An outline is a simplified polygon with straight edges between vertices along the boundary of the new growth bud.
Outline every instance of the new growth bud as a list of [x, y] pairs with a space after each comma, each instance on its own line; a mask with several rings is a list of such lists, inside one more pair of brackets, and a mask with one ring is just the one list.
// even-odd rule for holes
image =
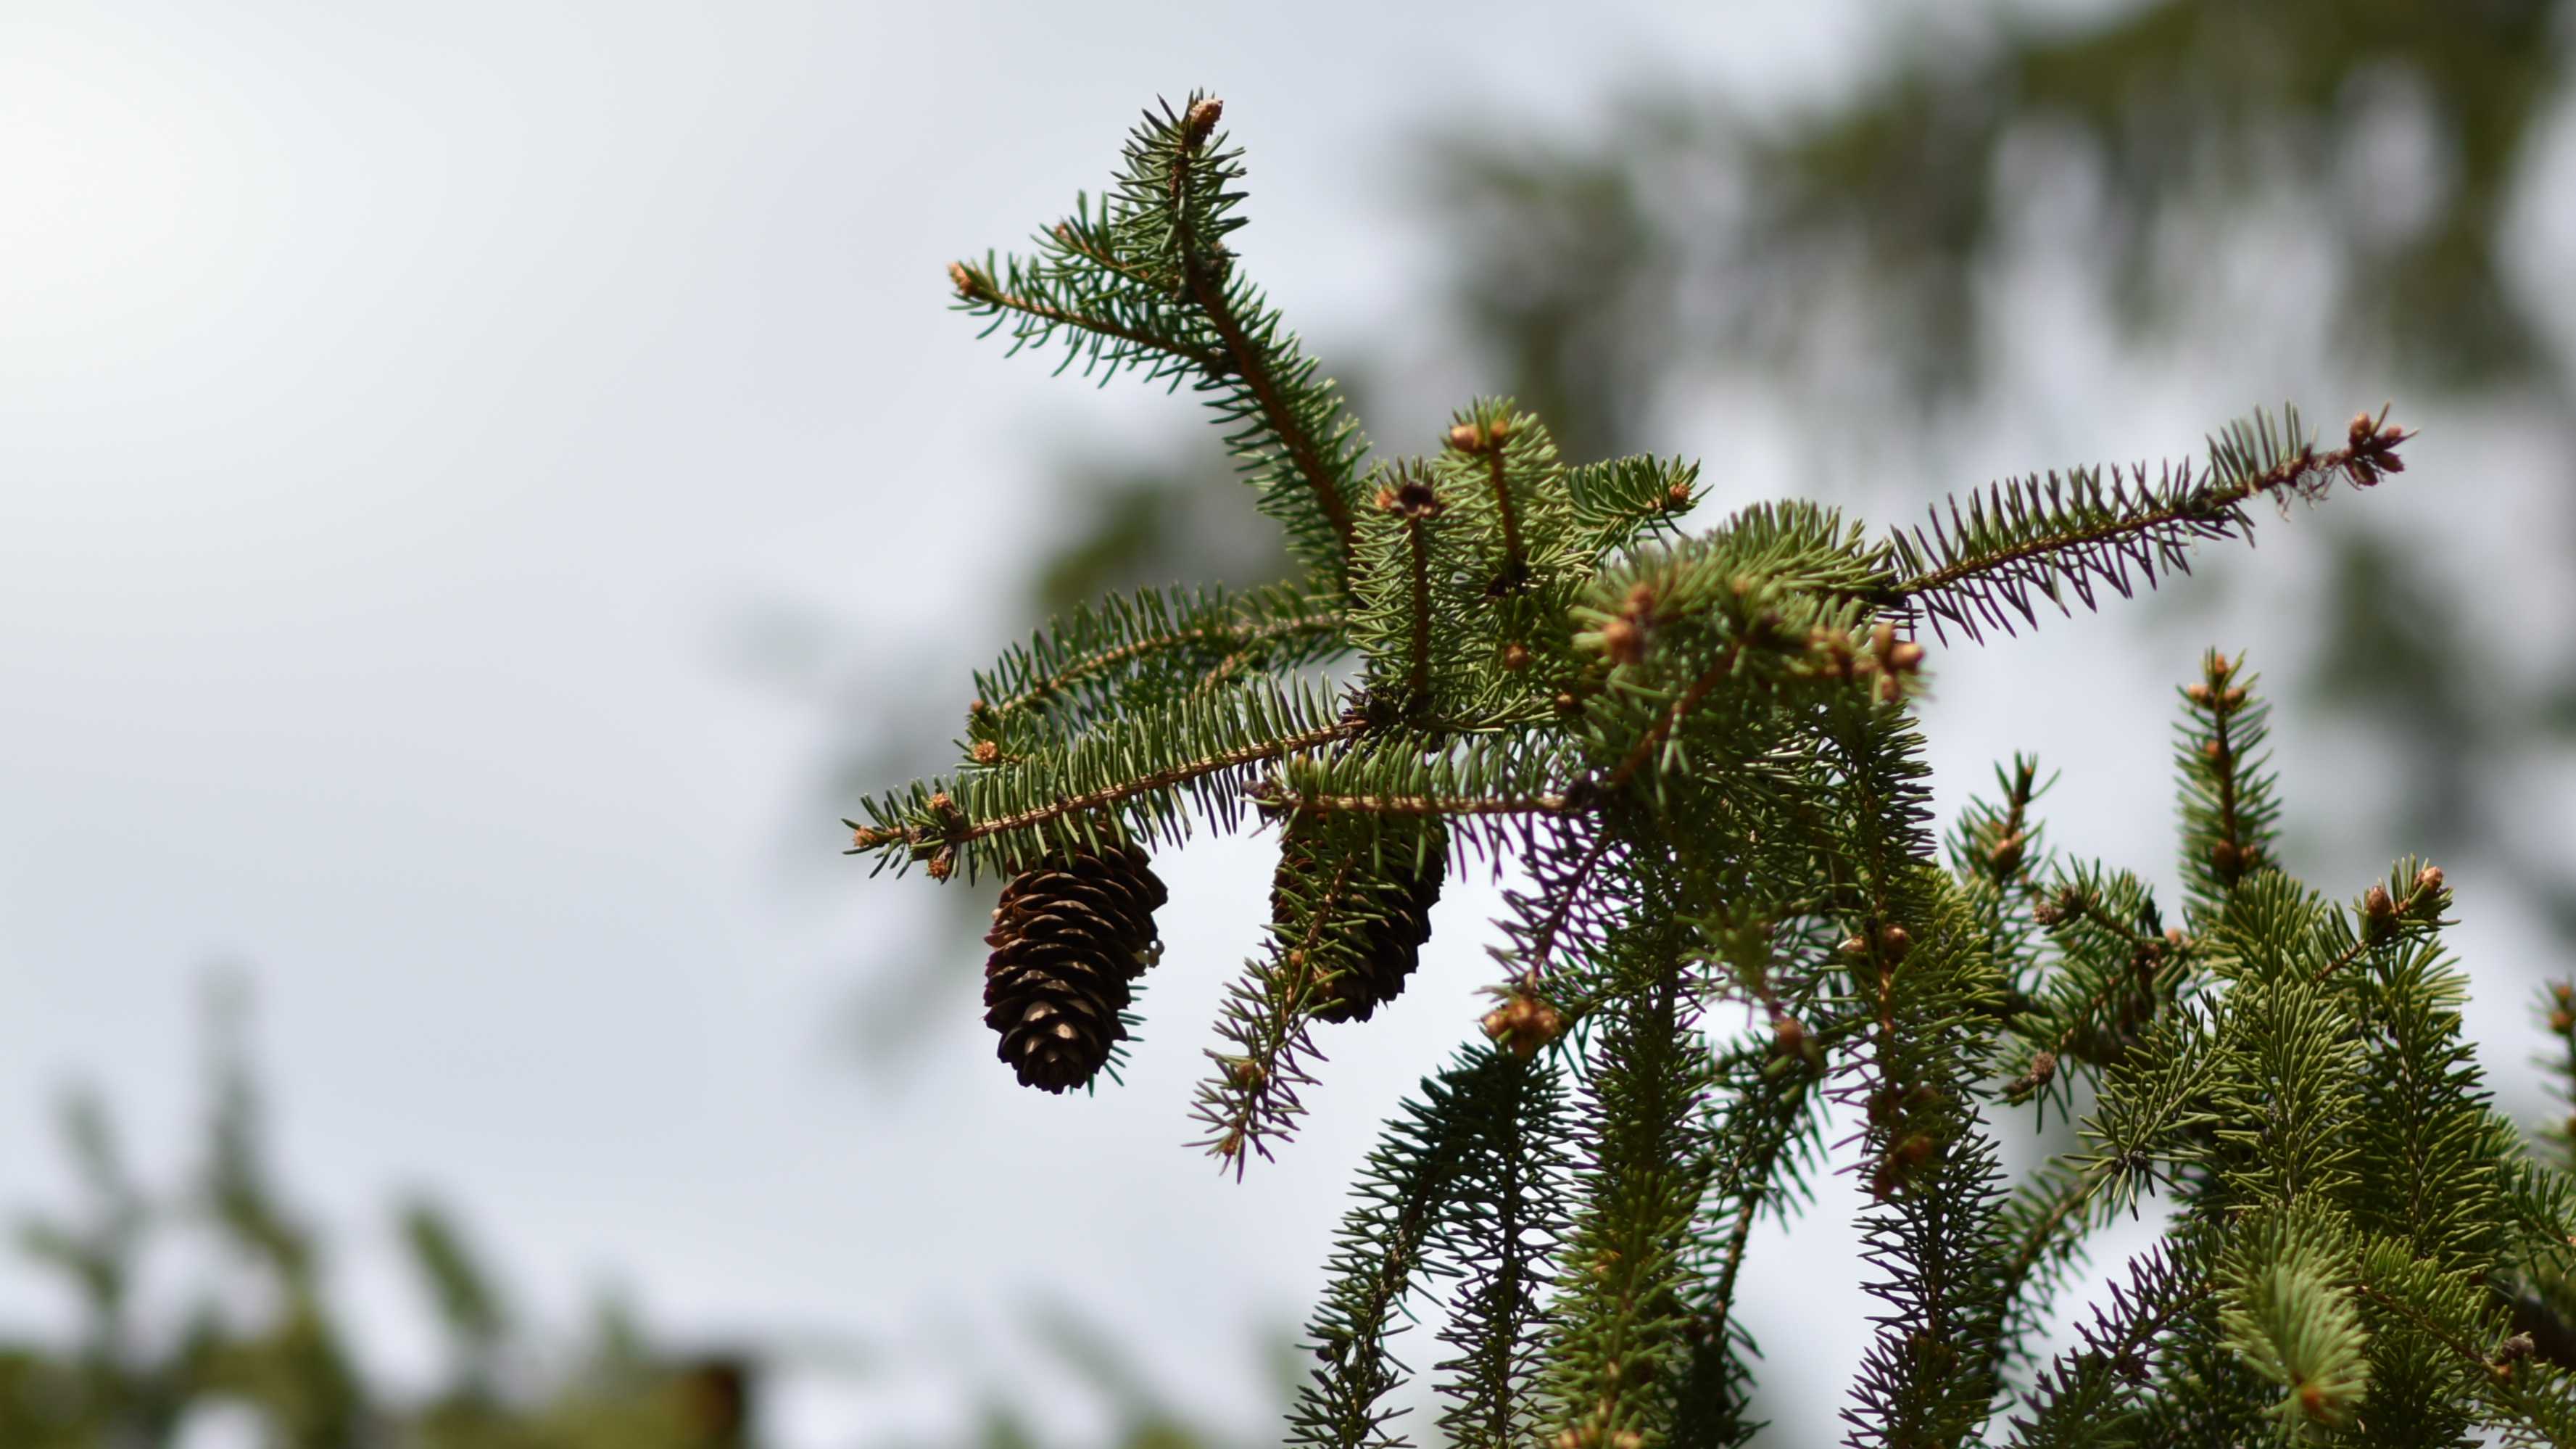
[[1482, 1028], [1487, 1037], [1523, 1061], [1531, 1059], [1538, 1050], [1557, 1039], [1565, 1029], [1562, 1016], [1554, 1007], [1525, 987], [1515, 987], [1506, 992], [1502, 1003], [1482, 1018]]
[[2026, 839], [2024, 832], [2017, 831], [2002, 837], [1988, 853], [1989, 869], [1998, 877], [2010, 877], [2019, 870], [2025, 855]]
[[2372, 943], [2382, 943], [2393, 938], [2398, 933], [2400, 918], [2396, 904], [2383, 884], [2374, 882], [2364, 894], [2363, 909], [2365, 935]]
[[1622, 616], [1606, 621], [1599, 633], [1602, 652], [1615, 664], [1635, 664], [1643, 660], [1645, 649], [1645, 631], [1633, 620]]
[[1186, 112], [1183, 123], [1183, 141], [1186, 149], [1195, 150], [1204, 142], [1223, 116], [1223, 102], [1218, 98], [1211, 96], [1196, 101]]

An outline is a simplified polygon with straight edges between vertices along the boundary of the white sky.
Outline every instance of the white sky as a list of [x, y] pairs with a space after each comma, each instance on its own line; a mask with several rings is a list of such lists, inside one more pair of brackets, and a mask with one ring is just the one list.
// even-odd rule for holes
[[[1294, 1156], [1237, 1188], [1178, 1145], [1214, 1001], [1259, 932], [1267, 845], [1221, 842], [1159, 863], [1177, 898], [1131, 1085], [1084, 1102], [1021, 1092], [991, 1059], [966, 961], [920, 1068], [899, 1088], [853, 1069], [845, 1022], [868, 948], [930, 949], [931, 888], [832, 871], [846, 800], [812, 797], [816, 759], [871, 718], [818, 718], [727, 666], [728, 620], [777, 600], [838, 615], [876, 651], [932, 645], [951, 665], [885, 688], [952, 696], [1016, 619], [1017, 572], [1060, 516], [1035, 494], [1063, 438], [1161, 434], [1184, 402], [1051, 380], [947, 313], [941, 263], [1017, 239], [1104, 177], [1131, 114], [1155, 94], [1214, 87], [1255, 167], [1247, 258], [1310, 337], [1381, 337], [1432, 310], [1394, 139], [1434, 116], [1577, 117], [1643, 72], [1774, 99], [1843, 74], [1860, 52], [1854, 7], [1426, 6], [102, 5], [16, 0], [0, 16], [0, 732], [0, 1207], [60, 1196], [44, 1101], [75, 1075], [104, 1086], [144, 1162], [165, 1174], [197, 1146], [195, 983], [211, 960], [248, 962], [283, 1177], [329, 1227], [370, 1365], [412, 1384], [436, 1367], [425, 1316], [384, 1231], [392, 1192], [432, 1184], [558, 1328], [609, 1280], [676, 1336], [801, 1344], [775, 1427], [791, 1446], [956, 1429], [972, 1392], [1033, 1362], [1009, 1326], [1050, 1293], [1080, 1303], [1135, 1347], [1176, 1400], [1260, 1436], [1258, 1332], [1303, 1317], [1349, 1170], [1393, 1100], [1467, 1029], [1485, 970], [1472, 892], [1453, 892], [1419, 985], [1340, 1053]], [[1946, 666], [1935, 712], [1946, 803], [1985, 783], [1984, 761], [2034, 743], [2063, 764], [2060, 843], [2162, 862], [2168, 691], [2205, 641], [2296, 644], [2242, 586], [2192, 613], [2186, 635], [2093, 621]], [[2173, 450], [2251, 400], [2322, 382], [2321, 418], [2391, 391], [2310, 357], [2141, 372], [2070, 327], [2012, 373], [2021, 400], [1955, 453], [1967, 480], [2038, 463]], [[1862, 1341], [1844, 1194], [1751, 1284], [1748, 1314], [1802, 1394], [1783, 1421], [1822, 1431]], [[1803, 463], [1746, 390], [1681, 403], [1675, 442], [1728, 442], [1720, 500], [1796, 491]], [[63, 1323], [52, 1285], [0, 1266], [0, 1323]], [[2411, 454], [2410, 497], [2445, 497], [2440, 434]], [[1097, 1415], [1039, 1383], [1045, 1426], [1078, 1435]], [[2292, 526], [2275, 531], [2283, 590], [2314, 576]], [[2041, 277], [2029, 287], [2033, 331], [2070, 315]], [[2491, 1041], [2523, 1029], [2518, 996], [2476, 1019]], [[2548, 531], [2458, 545], [2563, 549], [2564, 516]], [[870, 1346], [863, 1374], [825, 1365], [841, 1343]], [[2337, 788], [2291, 770], [2293, 809]]]

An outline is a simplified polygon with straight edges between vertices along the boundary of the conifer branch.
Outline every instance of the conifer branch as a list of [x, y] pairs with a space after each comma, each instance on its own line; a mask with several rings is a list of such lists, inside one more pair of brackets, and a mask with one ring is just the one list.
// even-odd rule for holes
[[1522, 1449], [1534, 1439], [1542, 1410], [1530, 1389], [1545, 1323], [1543, 1295], [1555, 1282], [1549, 1264], [1565, 1229], [1567, 1167], [1561, 1079], [1553, 1067], [1502, 1049], [1468, 1057], [1460, 1087], [1472, 1100], [1464, 1149], [1454, 1170], [1457, 1187], [1431, 1234], [1426, 1253], [1461, 1280], [1452, 1321], [1440, 1336], [1459, 1353], [1434, 1367], [1445, 1376], [1438, 1391], [1453, 1402], [1439, 1420], [1449, 1442], [1465, 1449]]
[[1338, 540], [1343, 571], [1347, 573], [1356, 549], [1356, 533], [1350, 505], [1336, 470], [1327, 465], [1323, 449], [1271, 367], [1270, 355], [1237, 311], [1228, 280], [1232, 260], [1201, 233], [1194, 194], [1205, 146], [1222, 112], [1222, 103], [1214, 97], [1193, 98], [1174, 138], [1170, 188], [1170, 216], [1187, 293], [1219, 339], [1233, 375], [1240, 380]]
[[1274, 939], [1270, 956], [1231, 988], [1220, 1029], [1237, 1050], [1206, 1053], [1218, 1066], [1218, 1075], [1200, 1086], [1194, 1114], [1208, 1129], [1196, 1142], [1241, 1176], [1252, 1153], [1271, 1161], [1270, 1141], [1288, 1137], [1305, 1111], [1297, 1089], [1315, 1082], [1305, 1063], [1314, 1053], [1310, 1033], [1311, 1010], [1321, 978], [1334, 968], [1325, 955], [1337, 917], [1349, 902], [1356, 857], [1344, 856], [1310, 902], [1303, 905], [1303, 929], [1293, 943]]
[[1899, 574], [1889, 589], [1891, 606], [1929, 612], [1937, 633], [1946, 619], [1974, 639], [1988, 626], [2012, 632], [2012, 616], [2035, 624], [2034, 592], [2071, 615], [2061, 588], [2092, 609], [2096, 584], [2128, 597], [2133, 567], [2153, 586], [2157, 565], [2188, 572], [2187, 550], [2194, 541], [2239, 538], [2252, 527], [2241, 505], [2259, 497], [2319, 499], [2337, 476], [2363, 489], [2404, 468], [2395, 450], [2413, 434], [2365, 414], [2354, 418], [2346, 446], [2322, 453], [2302, 440], [2295, 410], [2277, 427], [2263, 414], [2210, 440], [2207, 461], [2198, 469], [2168, 465], [2151, 485], [2143, 465], [2012, 480], [1948, 505], [1947, 521], [1935, 510], [1928, 535], [1922, 528], [1897, 532], [1889, 541]]
[[935, 838], [952, 847], [994, 836], [1022, 831], [1057, 820], [1089, 814], [1224, 771], [1279, 758], [1351, 737], [1359, 728], [1355, 722], [1339, 721], [1297, 734], [1260, 740], [1170, 764], [1119, 782], [1009, 814], [969, 820], [939, 832]]
[[2244, 656], [2231, 660], [2214, 649], [2203, 657], [2202, 678], [2183, 691], [2188, 710], [2178, 736], [2177, 759], [2182, 780], [2181, 810], [2184, 824], [2183, 873], [2190, 895], [2206, 910], [2221, 909], [2241, 881], [2272, 863], [2279, 810], [2262, 748], [2268, 735], [2268, 705], [2252, 693], [2256, 678], [2245, 670]]
[[2011, 1418], [2011, 1449], [2110, 1449], [2135, 1443], [2136, 1399], [2153, 1384], [2151, 1359], [2157, 1339], [2173, 1324], [2199, 1307], [2210, 1290], [2205, 1277], [2162, 1246], [2130, 1262], [2127, 1282], [2111, 1284], [2111, 1301], [2078, 1328], [2081, 1346], [2058, 1356], [2025, 1402], [2030, 1416]]
[[1424, 1079], [1422, 1097], [1408, 1102], [1362, 1170], [1358, 1191], [1363, 1201], [1346, 1215], [1329, 1265], [1333, 1283], [1308, 1328], [1307, 1345], [1320, 1361], [1289, 1414], [1289, 1443], [1324, 1449], [1390, 1449], [1403, 1442], [1384, 1427], [1397, 1411], [1383, 1407], [1384, 1397], [1402, 1384], [1410, 1372], [1387, 1353], [1386, 1342], [1401, 1330], [1405, 1301], [1425, 1271], [1424, 1244], [1454, 1192], [1456, 1168], [1469, 1128], [1459, 1111], [1458, 1068], [1438, 1079]]
[[1497, 797], [1317, 794], [1277, 790], [1254, 792], [1249, 798], [1290, 811], [1443, 818], [1497, 816], [1555, 815], [1590, 807], [1575, 804], [1565, 793]]
[[1177, 591], [1150, 591], [1081, 608], [1006, 657], [997, 669], [977, 674], [979, 700], [969, 719], [983, 738], [1014, 714], [1043, 710], [1070, 695], [1094, 708], [1148, 703], [1127, 690], [1139, 681], [1164, 690], [1207, 687], [1212, 670], [1233, 668], [1271, 646], [1280, 646], [1284, 664], [1304, 663], [1337, 643], [1344, 625], [1340, 611], [1286, 589], [1267, 589], [1235, 597], [1217, 589], [1193, 595]]
[[[987, 266], [952, 261], [949, 274], [959, 298], [969, 309], [996, 313], [995, 326], [1001, 325], [1001, 313], [1015, 314], [1027, 321], [1013, 332], [1014, 345], [1045, 345], [1060, 329], [1125, 342], [1133, 353], [1106, 352], [1095, 346], [1095, 360], [1139, 354], [1159, 354], [1190, 367], [1205, 376], [1223, 378], [1230, 365], [1224, 354], [1109, 317], [1082, 312], [1063, 304], [1006, 290]], [[1067, 353], [1066, 365], [1082, 353], [1078, 344]]]
[[[1595, 1126], [1581, 1171], [1585, 1199], [1566, 1241], [1562, 1279], [1568, 1286], [1556, 1307], [1556, 1336], [1546, 1374], [1552, 1417], [1581, 1449], [1615, 1449], [1669, 1432], [1674, 1370], [1685, 1346], [1679, 1253], [1707, 1171], [1705, 1154], [1690, 1132], [1690, 1107], [1706, 1073], [1674, 982], [1669, 978], [1623, 1004], [1603, 1038], [1592, 1082]], [[1623, 943], [1649, 957], [1669, 959], [1670, 944], [1651, 928]]]

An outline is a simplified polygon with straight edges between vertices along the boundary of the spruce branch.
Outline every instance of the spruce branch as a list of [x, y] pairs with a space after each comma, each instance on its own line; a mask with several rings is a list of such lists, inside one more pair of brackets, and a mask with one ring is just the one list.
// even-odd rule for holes
[[1180, 806], [1189, 801], [1217, 823], [1230, 826], [1239, 811], [1245, 769], [1351, 738], [1361, 723], [1333, 709], [1328, 696], [1312, 688], [1286, 692], [1246, 686], [1214, 699], [1194, 699], [1130, 713], [1072, 741], [1058, 742], [1000, 767], [967, 769], [954, 777], [922, 781], [901, 795], [871, 798], [864, 806], [872, 824], [855, 827], [853, 850], [891, 859], [929, 859], [937, 879], [962, 862], [970, 880], [984, 870], [1012, 871], [1057, 849], [1095, 849], [1112, 836], [1102, 821], [1115, 817], [1141, 839], [1177, 839], [1186, 828]]
[[1098, 374], [1104, 382], [1124, 366], [1144, 368], [1149, 381], [1186, 375], [1222, 376], [1231, 364], [1222, 352], [1197, 346], [1189, 338], [1162, 333], [1149, 322], [1082, 310], [1079, 304], [1067, 299], [1069, 278], [1027, 266], [1016, 259], [998, 262], [988, 258], [984, 263], [950, 262], [948, 271], [962, 309], [972, 315], [992, 317], [992, 330], [1011, 324], [1011, 351], [1044, 347], [1062, 337], [1068, 344], [1059, 372], [1080, 359], [1085, 376]]
[[2270, 706], [2252, 693], [2257, 678], [2246, 671], [2244, 655], [2232, 660], [2212, 649], [2203, 657], [2203, 678], [2182, 691], [2188, 709], [2179, 729], [2176, 756], [2181, 778], [2180, 809], [2183, 821], [2183, 875], [2190, 898], [2204, 913], [2223, 909], [2240, 881], [2272, 864], [2277, 847], [2279, 808], [2265, 748]]
[[1200, 1085], [1194, 1114], [1207, 1130], [1193, 1145], [1205, 1148], [1240, 1179], [1251, 1155], [1272, 1159], [1271, 1143], [1290, 1137], [1305, 1110], [1297, 1090], [1316, 1081], [1307, 1064], [1317, 1056], [1311, 1040], [1312, 1013], [1321, 979], [1334, 969], [1326, 954], [1333, 944], [1338, 915], [1349, 905], [1357, 859], [1345, 856], [1314, 889], [1314, 898], [1301, 903], [1303, 928], [1292, 942], [1274, 933], [1270, 954], [1230, 988], [1218, 1027], [1233, 1049], [1207, 1052], [1218, 1073]]
[[1890, 607], [1926, 613], [1938, 635], [1946, 622], [1974, 641], [1989, 627], [2012, 633], [2015, 619], [2035, 625], [2034, 595], [2072, 614], [2066, 595], [2094, 610], [2097, 586], [2130, 597], [2134, 569], [2153, 587], [2158, 567], [2188, 573], [2188, 550], [2196, 542], [2239, 538], [2253, 527], [2243, 505], [2257, 498], [2320, 500], [2338, 477], [2361, 489], [2404, 467], [2395, 450], [2413, 434], [2365, 414], [2353, 419], [2346, 446], [2321, 453], [2303, 438], [2295, 410], [2286, 410], [2280, 424], [2261, 413], [2210, 438], [2203, 464], [2167, 464], [2151, 484], [2144, 464], [2006, 480], [1933, 514], [1928, 533], [1921, 527], [1892, 534]]
[[968, 718], [973, 739], [998, 738], [1017, 715], [1041, 715], [1056, 729], [1077, 728], [1125, 709], [1183, 697], [1203, 689], [1210, 671], [1243, 667], [1237, 661], [1261, 656], [1269, 670], [1291, 669], [1326, 658], [1339, 647], [1343, 625], [1338, 609], [1288, 588], [1276, 586], [1237, 594], [1222, 590], [1149, 590], [1078, 607], [974, 677], [978, 703]]
[[1531, 1389], [1546, 1327], [1544, 1299], [1555, 1280], [1550, 1265], [1566, 1227], [1569, 1168], [1562, 1078], [1553, 1066], [1503, 1049], [1468, 1055], [1459, 1088], [1472, 1102], [1451, 1200], [1430, 1234], [1426, 1254], [1458, 1275], [1451, 1321], [1440, 1336], [1457, 1354], [1435, 1365], [1441, 1395], [1452, 1401], [1438, 1419], [1449, 1443], [1472, 1449], [1521, 1449], [1536, 1437], [1542, 1410]]
[[[1675, 1373], [1686, 1347], [1683, 1261], [1689, 1221], [1704, 1188], [1707, 1158], [1693, 1131], [1692, 1105], [1707, 1071], [1692, 1023], [1673, 978], [1658, 972], [1659, 985], [1624, 1002], [1600, 1038], [1589, 1094], [1591, 1123], [1581, 1167], [1582, 1201], [1565, 1241], [1561, 1279], [1567, 1286], [1554, 1307], [1555, 1336], [1544, 1373], [1548, 1408], [1563, 1449], [1628, 1449], [1670, 1433]], [[1674, 955], [1670, 931], [1651, 927], [1622, 937], [1617, 946], [1644, 971]]]
[[1328, 386], [1312, 382], [1313, 365], [1278, 337], [1279, 319], [1233, 276], [1232, 256], [1219, 243], [1231, 197], [1222, 190], [1241, 174], [1233, 156], [1216, 151], [1213, 133], [1224, 107], [1216, 97], [1194, 94], [1182, 115], [1149, 116], [1139, 149], [1168, 158], [1168, 222], [1187, 295], [1220, 343], [1230, 370], [1207, 385], [1237, 387], [1240, 395], [1221, 405], [1230, 417], [1258, 415], [1259, 426], [1234, 435], [1238, 454], [1257, 467], [1264, 447], [1274, 447], [1309, 494], [1338, 546], [1339, 572], [1346, 577], [1357, 544], [1350, 497], [1353, 431]]
[[2137, 1397], [2154, 1386], [2155, 1354], [2159, 1341], [2181, 1317], [2197, 1308], [2210, 1290], [2190, 1248], [2158, 1247], [2131, 1261], [2126, 1282], [2110, 1284], [2110, 1300], [2078, 1327], [2080, 1346], [2056, 1357], [2024, 1402], [2029, 1415], [2012, 1417], [2011, 1449], [2123, 1449], [2141, 1442]]
[[1426, 1273], [1425, 1242], [1452, 1201], [1458, 1162], [1472, 1128], [1462, 1108], [1462, 1075], [1473, 1069], [1463, 1061], [1441, 1077], [1424, 1079], [1421, 1096], [1406, 1103], [1363, 1168], [1355, 1192], [1362, 1200], [1345, 1216], [1328, 1269], [1333, 1281], [1308, 1328], [1306, 1345], [1319, 1361], [1290, 1412], [1288, 1443], [1326, 1449], [1390, 1449], [1405, 1442], [1385, 1427], [1399, 1411], [1382, 1402], [1409, 1377], [1409, 1370], [1387, 1351], [1388, 1340], [1404, 1330], [1408, 1298]]

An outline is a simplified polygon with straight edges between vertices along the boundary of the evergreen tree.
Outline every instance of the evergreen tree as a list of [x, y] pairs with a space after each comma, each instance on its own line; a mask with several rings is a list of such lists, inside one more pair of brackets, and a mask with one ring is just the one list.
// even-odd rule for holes
[[[1733, 1310], [1750, 1233], [1820, 1169], [1857, 1170], [1877, 1320], [1846, 1414], [1854, 1444], [2465, 1444], [2481, 1432], [2576, 1443], [2569, 1273], [2576, 1191], [2494, 1112], [2460, 1028], [2461, 980], [2439, 942], [2451, 896], [2441, 870], [2412, 859], [2338, 903], [2281, 872], [2262, 706], [2243, 661], [2212, 653], [2180, 701], [2182, 901], [2164, 905], [2136, 876], [2043, 848], [2036, 762], [2017, 760], [1939, 848], [1912, 709], [1933, 645], [1971, 645], [2186, 568], [2192, 546], [2246, 535], [2257, 513], [2397, 474], [2406, 430], [2368, 413], [2322, 444], [2287, 414], [2223, 427], [2195, 461], [2011, 479], [1886, 535], [1812, 504], [1755, 505], [1690, 538], [1673, 521], [1698, 499], [1696, 469], [1677, 460], [1563, 461], [1542, 419], [1496, 399], [1457, 412], [1428, 456], [1373, 460], [1346, 405], [1234, 259], [1242, 167], [1203, 95], [1145, 115], [1109, 193], [1037, 236], [1031, 257], [954, 265], [959, 306], [1021, 346], [1198, 393], [1304, 574], [1258, 592], [1152, 590], [1071, 613], [980, 676], [957, 770], [865, 802], [853, 851], [945, 881], [1002, 876], [986, 1017], [1023, 1082], [1060, 1091], [1114, 1065], [1135, 981], [1158, 963], [1150, 853], [1198, 826], [1275, 828], [1281, 847], [1269, 942], [1228, 996], [1195, 1110], [1204, 1147], [1238, 1176], [1294, 1135], [1322, 1024], [1346, 1030], [1404, 987], [1448, 867], [1478, 857], [1512, 868], [1492, 1012], [1391, 1127], [1363, 1170], [1309, 1334], [1317, 1365], [1289, 1420], [1292, 1442], [1353, 1448], [1403, 1442], [1390, 1396], [1411, 1372], [1390, 1346], [1412, 1315], [1442, 1303], [1441, 1431], [1460, 1442], [1610, 1449], [1746, 1443], [1756, 1348]], [[2097, 1227], [2152, 1202], [2170, 1218], [2161, 1244], [2126, 1267], [2069, 1352], [2037, 1365], [2041, 1330]], [[2002, 1170], [1993, 1124], [2022, 1112], [2079, 1121], [2076, 1143], [2016, 1181]], [[1852, 1142], [1822, 1141], [1829, 1104], [1863, 1120]]]

